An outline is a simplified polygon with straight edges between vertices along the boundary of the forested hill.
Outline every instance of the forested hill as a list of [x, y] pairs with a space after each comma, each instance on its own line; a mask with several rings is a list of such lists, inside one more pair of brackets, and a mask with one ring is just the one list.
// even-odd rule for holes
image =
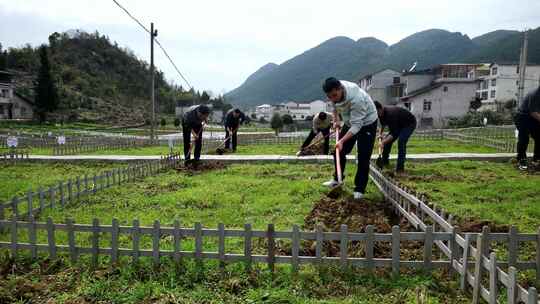
[[[149, 117], [151, 80], [149, 63], [136, 57], [129, 49], [121, 47], [107, 37], [98, 33], [88, 33], [80, 31], [70, 31], [65, 33], [54, 33], [50, 35], [48, 51], [51, 64], [52, 73], [58, 88], [60, 100], [60, 108], [57, 112], [63, 114], [65, 119], [97, 121], [121, 124], [143, 122]], [[2, 51], [0, 45], [0, 70], [8, 70], [16, 75], [17, 92], [33, 99], [34, 92], [33, 87], [40, 64], [38, 49], [28, 45], [20, 48], [12, 48]], [[163, 73], [158, 70], [156, 74], [156, 90], [157, 112], [162, 113], [173, 113], [177, 101], [186, 105], [198, 101], [202, 94], [192, 91], [187, 91], [166, 81]]]

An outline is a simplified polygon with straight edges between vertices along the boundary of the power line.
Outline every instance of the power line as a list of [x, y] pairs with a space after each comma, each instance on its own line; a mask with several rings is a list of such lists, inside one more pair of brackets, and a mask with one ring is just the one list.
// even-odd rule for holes
[[[192, 85], [190, 83], [183, 74], [174, 62], [166, 50], [162, 45], [156, 37], [155, 40], [156, 43], [162, 51], [176, 71], [188, 86], [190, 88], [188, 89], [193, 89]], [[123, 6], [116, 0], [111, 0], [120, 8], [133, 20], [142, 28], [149, 34], [151, 34], [150, 30], [147, 28], [136, 18]]]

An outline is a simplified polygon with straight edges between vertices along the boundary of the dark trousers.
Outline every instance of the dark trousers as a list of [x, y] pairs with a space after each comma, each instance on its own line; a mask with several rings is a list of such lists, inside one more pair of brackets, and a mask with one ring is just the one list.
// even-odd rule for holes
[[[232, 136], [229, 135], [231, 135], [227, 127], [225, 129], [225, 138], [227, 139], [225, 142], [225, 148], [231, 149], [234, 151], [236, 151], [237, 145], [237, 133], [238, 127], [231, 127], [230, 129], [234, 130], [233, 131]], [[231, 147], [231, 143], [232, 141], [232, 145]]]
[[404, 170], [404, 166], [406, 158], [406, 148], [408, 141], [410, 137], [414, 131], [416, 126], [410, 126], [412, 127], [402, 128], [396, 138], [393, 138], [393, 140], [384, 146], [382, 156], [384, 164], [388, 164], [389, 160], [389, 156], [392, 148], [393, 143], [397, 140], [398, 142], [398, 157], [397, 161], [396, 170], [399, 171]]
[[320, 131], [324, 137], [324, 150], [323, 154], [328, 156], [329, 150], [329, 141], [330, 141], [329, 137], [330, 131], [330, 126], [329, 128], [319, 129], [316, 132], [312, 129], [309, 134], [302, 146], [302, 150], [303, 149], [310, 145], [312, 141], [316, 136]]
[[[355, 187], [354, 191], [357, 192], [366, 193], [365, 192], [369, 177], [369, 168], [377, 131], [377, 120], [375, 122], [369, 125], [362, 127], [358, 133], [344, 143], [342, 152], [340, 150], [340, 160], [342, 175], [343, 179], [345, 177], [346, 155], [350, 153], [357, 143], [357, 169], [355, 177]], [[345, 126], [341, 130], [339, 136], [340, 140], [348, 132], [349, 127]], [[337, 180], [337, 165], [334, 175], [335, 180]], [[334, 153], [334, 164], [336, 161], [336, 156]]]
[[536, 162], [540, 160], [540, 123], [530, 115], [517, 114], [514, 118], [515, 125], [519, 132], [518, 138], [517, 151], [517, 160], [527, 159], [527, 154], [526, 154], [529, 143], [529, 137], [533, 138], [535, 142], [534, 154], [533, 158]]
[[182, 126], [183, 132], [184, 154], [185, 160], [189, 160], [191, 158], [190, 151], [191, 139], [192, 133], [192, 129], [197, 135], [198, 133], [198, 137], [195, 141], [194, 154], [194, 159], [199, 161], [202, 147], [202, 135], [203, 137], [202, 127], [196, 128], [192, 128], [194, 127], [184, 124]]

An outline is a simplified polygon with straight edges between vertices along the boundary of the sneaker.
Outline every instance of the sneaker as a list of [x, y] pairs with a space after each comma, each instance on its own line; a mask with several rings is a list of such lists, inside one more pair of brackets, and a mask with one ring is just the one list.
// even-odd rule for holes
[[298, 151], [296, 154], [297, 157], [303, 156], [303, 151]]
[[519, 170], [526, 171], [524, 170], [528, 170], [528, 163], [527, 159], [522, 159], [517, 163], [519, 163], [518, 168], [519, 166]]
[[354, 192], [353, 195], [354, 200], [359, 200], [363, 198], [364, 194], [360, 192]]
[[329, 181], [323, 183], [323, 187], [324, 186], [332, 188], [337, 186], [340, 184], [335, 180], [333, 179]]

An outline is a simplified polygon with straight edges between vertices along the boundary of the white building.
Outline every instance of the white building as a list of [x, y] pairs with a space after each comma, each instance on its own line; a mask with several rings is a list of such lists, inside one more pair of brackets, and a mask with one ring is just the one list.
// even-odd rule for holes
[[[514, 64], [494, 63], [489, 66], [489, 73], [478, 78], [482, 81], [478, 83], [476, 96], [481, 99], [483, 105], [481, 110], [498, 110], [507, 102], [512, 100], [517, 101], [519, 82], [519, 64]], [[540, 86], [540, 65], [527, 65], [525, 72], [525, 80], [524, 91], [525, 95]]]
[[446, 126], [448, 119], [465, 115], [469, 111], [471, 102], [475, 99], [478, 80], [473, 77], [475, 70], [482, 66], [481, 64], [443, 64], [435, 67], [431, 69], [415, 72], [404, 73], [402, 77], [404, 84], [404, 90], [405, 96], [401, 97], [402, 106], [406, 107], [415, 115], [419, 127], [423, 128], [428, 127], [435, 127], [440, 128]]
[[391, 69], [385, 69], [371, 74], [367, 75], [360, 79], [358, 83], [360, 87], [370, 95], [373, 100], [376, 100], [386, 105], [393, 105], [398, 103], [401, 96], [403, 96], [403, 85], [401, 81], [401, 73]]
[[257, 106], [254, 113], [258, 121], [262, 116], [266, 121], [270, 120], [273, 114], [277, 113], [282, 116], [286, 114], [290, 115], [295, 120], [300, 121], [310, 119], [315, 115], [319, 113], [324, 111], [328, 111], [328, 107], [327, 103], [321, 100], [316, 100], [309, 103], [297, 103], [292, 101], [275, 105], [264, 104]]
[[14, 89], [13, 76], [12, 74], [4, 71], [0, 71], [0, 120], [5, 119], [33, 119], [33, 103], [28, 99], [16, 93]]

